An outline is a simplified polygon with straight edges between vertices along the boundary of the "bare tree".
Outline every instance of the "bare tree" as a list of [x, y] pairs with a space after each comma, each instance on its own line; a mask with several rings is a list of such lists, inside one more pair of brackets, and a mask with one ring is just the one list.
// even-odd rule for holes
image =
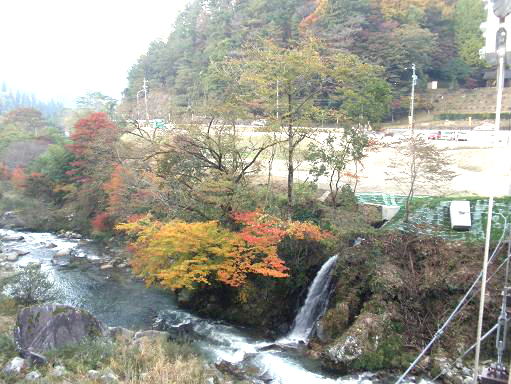
[[397, 153], [390, 163], [390, 170], [386, 172], [387, 180], [393, 182], [406, 194], [405, 209], [405, 222], [409, 222], [410, 208], [410, 204], [415, 194], [418, 189], [424, 189], [431, 193], [443, 191], [447, 184], [457, 175], [451, 169], [451, 163], [449, 158], [444, 155], [443, 151], [438, 148], [433, 144], [428, 142], [423, 138], [417, 135], [413, 135], [397, 146]]

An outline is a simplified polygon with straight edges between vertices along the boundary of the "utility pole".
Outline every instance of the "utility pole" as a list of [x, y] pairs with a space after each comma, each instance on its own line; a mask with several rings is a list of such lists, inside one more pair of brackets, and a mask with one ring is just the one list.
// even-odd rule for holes
[[147, 121], [149, 121], [148, 107], [147, 94], [147, 82], [145, 77], [144, 76], [143, 87], [144, 94], [145, 108], [145, 116]]
[[497, 132], [500, 129], [501, 118], [502, 102], [502, 97], [505, 79], [505, 67], [506, 45], [506, 39], [507, 33], [505, 28], [501, 27], [497, 33], [497, 57], [498, 61], [497, 80], [497, 90], [496, 113], [495, 124]]
[[136, 102], [137, 112], [137, 120], [140, 120], [140, 116], [139, 103], [139, 94], [144, 91], [143, 90], [139, 90], [136, 95], [136, 99], [137, 103]]
[[487, 220], [485, 244], [484, 253], [481, 285], [480, 298], [480, 302], [478, 320], [475, 357], [474, 364], [474, 371], [473, 384], [478, 384], [479, 368], [480, 348], [481, 342], [485, 299], [488, 262], [491, 232], [493, 209], [493, 196], [490, 196], [488, 204]]
[[413, 134], [414, 128], [414, 104], [415, 90], [415, 86], [417, 81], [416, 68], [415, 64], [413, 62], [412, 67], [412, 88], [411, 93], [410, 110], [409, 123]]
[[137, 120], [140, 120], [139, 100], [139, 94], [143, 92], [144, 94], [145, 111], [145, 115], [146, 123], [148, 123], [149, 119], [148, 109], [147, 92], [148, 87], [147, 86], [147, 82], [145, 77], [144, 76], [143, 82], [143, 86], [141, 90], [140, 90], [136, 93], [137, 107]]

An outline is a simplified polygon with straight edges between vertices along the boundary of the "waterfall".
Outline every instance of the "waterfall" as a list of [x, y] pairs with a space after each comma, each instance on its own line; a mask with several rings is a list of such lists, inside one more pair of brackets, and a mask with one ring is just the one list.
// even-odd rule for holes
[[317, 274], [308, 290], [307, 296], [303, 305], [300, 309], [294, 321], [292, 329], [289, 333], [281, 342], [286, 343], [291, 343], [306, 342], [312, 331], [316, 322], [324, 313], [328, 305], [329, 293], [329, 288], [332, 276], [331, 270], [335, 267], [338, 255], [334, 255], [326, 261]]

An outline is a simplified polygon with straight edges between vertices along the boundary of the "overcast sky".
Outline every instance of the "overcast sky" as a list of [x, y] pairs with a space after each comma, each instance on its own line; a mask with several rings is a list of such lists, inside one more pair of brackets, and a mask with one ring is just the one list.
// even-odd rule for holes
[[157, 39], [167, 39], [179, 10], [184, 9], [187, 0], [0, 0], [0, 82], [5, 81], [9, 88], [35, 93], [37, 97], [48, 100], [52, 98], [64, 101], [68, 106], [77, 97], [91, 91], [98, 91], [118, 99], [122, 91], [127, 85], [127, 74], [129, 69], [147, 49], [150, 42]]

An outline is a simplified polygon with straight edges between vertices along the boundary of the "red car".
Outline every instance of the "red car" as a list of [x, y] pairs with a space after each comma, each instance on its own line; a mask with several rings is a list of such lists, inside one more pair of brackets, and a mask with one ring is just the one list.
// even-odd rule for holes
[[441, 131], [440, 131], [432, 133], [428, 137], [428, 139], [435, 140], [439, 140], [441, 137]]

